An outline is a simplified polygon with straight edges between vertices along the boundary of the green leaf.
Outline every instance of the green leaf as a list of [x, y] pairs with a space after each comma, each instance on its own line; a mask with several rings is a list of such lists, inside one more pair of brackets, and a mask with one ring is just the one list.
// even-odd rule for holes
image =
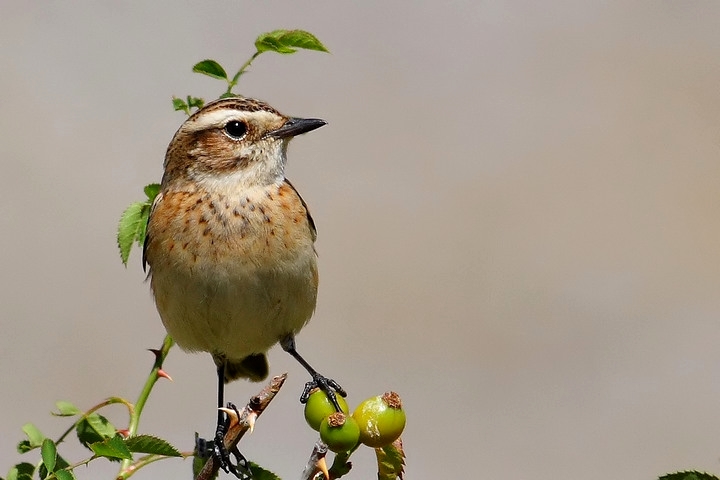
[[36, 426], [31, 423], [26, 423], [22, 428], [28, 438], [29, 444], [30, 447], [35, 448], [41, 446], [43, 441], [45, 438], [43, 434], [39, 430]]
[[74, 475], [72, 471], [66, 470], [59, 470], [55, 472], [55, 475], [57, 479], [58, 480], [76, 480]]
[[116, 435], [117, 429], [104, 417], [96, 413], [93, 413], [79, 422], [76, 427], [76, 432], [79, 440], [84, 446], [89, 447], [89, 444], [105, 441], [105, 439], [112, 438]]
[[141, 453], [154, 454], [175, 457], [181, 457], [182, 455], [175, 447], [165, 440], [151, 435], [137, 435], [132, 437], [125, 439], [125, 444], [129, 450], [134, 453]]
[[277, 475], [270, 471], [265, 469], [257, 464], [253, 462], [249, 462], [249, 466], [251, 471], [253, 480], [282, 480]]
[[313, 35], [307, 31], [299, 30], [282, 30], [282, 29], [264, 33], [256, 38], [255, 45], [258, 52], [272, 51], [283, 54], [291, 54], [296, 52], [298, 48], [319, 51], [328, 52], [327, 48]]
[[132, 203], [122, 214], [118, 226], [117, 241], [120, 252], [122, 262], [126, 266], [134, 242], [141, 246], [143, 245], [145, 239], [147, 224], [153, 202], [160, 190], [160, 185], [155, 183], [144, 186], [144, 192], [147, 198], [145, 201]]
[[55, 468], [56, 464], [57, 456], [57, 449], [54, 441], [48, 438], [45, 438], [42, 444], [41, 451], [41, 455], [43, 463], [49, 472], [53, 472]]
[[145, 206], [145, 202], [137, 202], [132, 204], [122, 213], [118, 227], [117, 240], [122, 262], [126, 267], [128, 261], [130, 252], [135, 241], [140, 237], [144, 237], [143, 211]]
[[194, 108], [201, 109], [204, 105], [204, 101], [202, 98], [189, 96], [187, 98], [187, 104], [190, 108]]
[[118, 434], [113, 437], [104, 440], [100, 442], [96, 442], [89, 445], [90, 449], [98, 456], [104, 457], [110, 459], [132, 459], [132, 454], [125, 444], [122, 436]]
[[172, 98], [173, 107], [175, 111], [182, 111], [186, 112], [186, 114], [190, 115], [189, 106], [183, 99], [182, 99], [175, 97]]
[[38, 447], [35, 447], [31, 446], [29, 441], [27, 440], [23, 440], [18, 443], [18, 444], [16, 448], [17, 452], [21, 454], [27, 453], [27, 452], [32, 450]]
[[269, 33], [260, 35], [256, 40], [255, 45], [258, 52], [262, 52], [271, 51], [283, 54], [291, 54], [296, 52], [296, 49], [282, 45], [279, 39], [271, 35], [276, 32], [269, 32]]
[[156, 183], [152, 183], [145, 186], [144, 191], [147, 197], [147, 203], [152, 204], [155, 198], [160, 192], [160, 184]]
[[405, 462], [404, 460], [405, 456], [402, 445], [402, 441], [399, 437], [394, 443], [384, 447], [375, 449], [378, 467], [378, 480], [390, 480], [403, 479]]
[[35, 471], [35, 466], [26, 462], [17, 464], [11, 468], [7, 476], [7, 480], [32, 480], [32, 477]]
[[665, 475], [659, 478], [659, 480], [720, 480], [715, 476], [707, 473], [695, 471], [684, 471], [682, 472], [677, 472]]
[[217, 79], [228, 80], [227, 74], [224, 69], [219, 63], [215, 61], [210, 59], [206, 59], [194, 65], [192, 70], [197, 73], [204, 74]]
[[280, 37], [280, 42], [287, 47], [294, 47], [302, 49], [326, 52], [330, 53], [327, 48], [312, 34], [306, 31], [300, 30], [292, 30], [287, 32]]
[[47, 468], [43, 462], [40, 462], [37, 468], [37, 476], [41, 479], [45, 479], [49, 476], [49, 472]]
[[83, 412], [73, 404], [69, 402], [65, 401], [57, 401], [56, 404], [59, 413], [53, 413], [53, 415], [58, 416], [74, 416], [82, 413]]

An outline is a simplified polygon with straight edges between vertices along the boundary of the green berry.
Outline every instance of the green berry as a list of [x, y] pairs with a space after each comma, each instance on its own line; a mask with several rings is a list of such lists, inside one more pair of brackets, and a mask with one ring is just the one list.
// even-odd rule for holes
[[398, 394], [394, 392], [388, 392], [383, 395], [370, 398], [362, 402], [353, 413], [353, 417], [356, 421], [360, 429], [360, 441], [369, 447], [376, 448], [387, 446], [400, 437], [406, 423], [406, 416], [402, 408], [402, 403]]
[[[335, 407], [328, 397], [327, 394], [319, 389], [315, 389], [306, 402], [304, 410], [304, 415], [307, 423], [314, 430], [319, 431], [321, 422], [327, 417], [336, 411]], [[349, 412], [349, 408], [344, 398], [336, 394], [337, 400], [342, 412], [346, 414]]]
[[358, 444], [360, 433], [359, 426], [352, 416], [346, 415], [341, 412], [335, 412], [324, 419], [321, 423], [319, 431], [321, 440], [326, 443], [329, 449], [335, 453], [346, 452], [350, 450]]

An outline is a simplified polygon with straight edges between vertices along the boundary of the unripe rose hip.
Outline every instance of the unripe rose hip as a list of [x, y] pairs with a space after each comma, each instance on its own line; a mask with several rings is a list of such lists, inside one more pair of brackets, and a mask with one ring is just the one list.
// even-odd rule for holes
[[406, 423], [406, 416], [402, 408], [402, 403], [398, 394], [394, 392], [388, 392], [383, 395], [370, 398], [362, 402], [353, 413], [353, 417], [357, 422], [360, 429], [360, 441], [367, 446], [374, 448], [379, 448], [390, 444], [401, 436]]
[[[310, 427], [319, 432], [321, 422], [327, 417], [336, 411], [335, 407], [328, 397], [327, 394], [319, 389], [315, 389], [306, 402], [304, 410], [304, 414], [306, 421]], [[344, 398], [339, 395], [335, 395], [342, 411], [346, 414], [349, 412], [349, 408]]]
[[354, 418], [341, 412], [335, 412], [324, 419], [321, 424], [319, 430], [321, 440], [327, 445], [330, 450], [337, 453], [349, 451], [358, 444], [360, 434], [360, 430]]

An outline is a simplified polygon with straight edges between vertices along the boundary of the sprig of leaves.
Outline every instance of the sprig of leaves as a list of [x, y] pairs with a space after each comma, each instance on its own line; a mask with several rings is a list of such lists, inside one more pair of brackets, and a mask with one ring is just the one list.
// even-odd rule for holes
[[[311, 50], [330, 53], [328, 49], [312, 34], [303, 30], [287, 30], [281, 29], [264, 33], [258, 36], [255, 41], [256, 52], [245, 62], [231, 78], [221, 64], [214, 60], [208, 59], [199, 62], [193, 66], [193, 71], [226, 82], [227, 88], [220, 98], [235, 96], [233, 89], [238, 83], [240, 78], [259, 55], [266, 52], [274, 52], [286, 55], [295, 53], [300, 49]], [[204, 101], [198, 97], [187, 96], [186, 100], [176, 97], [172, 99], [174, 110], [183, 111], [189, 116], [193, 108], [202, 108]]]
[[117, 242], [120, 252], [121, 260], [126, 267], [129, 257], [134, 242], [139, 246], [143, 245], [145, 239], [147, 224], [151, 209], [153, 203], [160, 190], [160, 185], [155, 183], [144, 186], [144, 191], [146, 198], [144, 201], [136, 202], [127, 207], [120, 218], [117, 235]]
[[[11, 467], [6, 480], [33, 480], [34, 476], [47, 480], [75, 480], [73, 470], [79, 466], [86, 465], [99, 458], [103, 458], [121, 463], [120, 470], [115, 479], [127, 479], [141, 467], [150, 463], [168, 458], [192, 456], [192, 452], [182, 453], [167, 441], [152, 435], [136, 434], [142, 407], [149, 397], [152, 387], [159, 378], [167, 377], [162, 370], [162, 366], [173, 343], [170, 337], [166, 336], [161, 347], [156, 350], [152, 350], [155, 355], [155, 361], [149, 373], [146, 383], [134, 404], [123, 398], [111, 397], [85, 411], [66, 401], [56, 401], [57, 411], [51, 414], [58, 417], [75, 417], [74, 421], [68, 429], [56, 439], [47, 438], [32, 422], [21, 427], [27, 438], [17, 444], [17, 450], [21, 455], [39, 449], [40, 461], [36, 466], [26, 461]], [[89, 457], [74, 463], [69, 462], [59, 454], [59, 447], [74, 430], [79, 442], [89, 450]], [[115, 403], [125, 406], [130, 417], [127, 429], [120, 430], [98, 411]]]
[[57, 402], [60, 413], [55, 415], [64, 417], [75, 416], [79, 417], [72, 427], [75, 431], [79, 442], [88, 448], [92, 453], [90, 457], [74, 464], [70, 463], [58, 453], [58, 447], [64, 440], [64, 435], [56, 440], [47, 437], [34, 425], [29, 423], [22, 427], [28, 439], [20, 441], [17, 447], [18, 453], [26, 453], [40, 448], [41, 463], [37, 466], [25, 462], [15, 465], [8, 474], [7, 480], [31, 480], [36, 472], [41, 479], [75, 480], [73, 469], [97, 458], [105, 458], [112, 461], [132, 460], [134, 454], [149, 454], [164, 457], [177, 457], [188, 456], [181, 453], [175, 447], [165, 440], [151, 435], [139, 435], [126, 437], [106, 418], [93, 410], [106, 406], [108, 402], [99, 405], [84, 413], [69, 402]]

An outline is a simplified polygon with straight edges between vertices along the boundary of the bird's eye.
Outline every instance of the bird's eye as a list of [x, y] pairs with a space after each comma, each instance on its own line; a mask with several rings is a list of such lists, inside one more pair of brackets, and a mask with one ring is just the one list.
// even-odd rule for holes
[[246, 135], [248, 129], [246, 124], [244, 122], [236, 120], [232, 120], [225, 125], [224, 129], [225, 133], [233, 139], [239, 140]]

